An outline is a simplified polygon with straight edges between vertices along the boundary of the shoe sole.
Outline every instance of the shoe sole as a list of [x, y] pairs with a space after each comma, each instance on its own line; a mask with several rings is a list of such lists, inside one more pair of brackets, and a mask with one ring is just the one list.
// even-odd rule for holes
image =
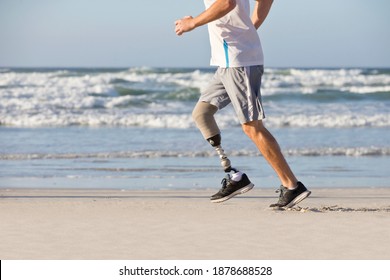
[[251, 190], [254, 186], [253, 182], [252, 184], [251, 182], [250, 184], [232, 193], [231, 194], [221, 198], [213, 200], [210, 201], [213, 203], [220, 203], [228, 200], [232, 198], [237, 195], [243, 194]]
[[291, 208], [293, 207], [302, 201], [306, 198], [311, 194], [311, 191], [306, 191], [304, 192], [298, 196], [288, 204], [285, 206], [283, 207], [286, 208]]

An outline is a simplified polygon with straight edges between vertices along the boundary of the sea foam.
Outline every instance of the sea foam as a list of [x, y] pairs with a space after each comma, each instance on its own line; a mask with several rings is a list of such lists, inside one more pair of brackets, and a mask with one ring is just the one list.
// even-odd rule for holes
[[[201, 92], [213, 77], [213, 69], [172, 69], [132, 68], [130, 69], [4, 69], [0, 73], [0, 125], [26, 127], [83, 125], [84, 126], [133, 126], [157, 128], [185, 128], [194, 127], [191, 117], [191, 111]], [[386, 70], [348, 69], [266, 69], [262, 85], [262, 96], [268, 123], [274, 127], [390, 127], [390, 73]], [[239, 125], [233, 110], [224, 110], [218, 113], [219, 122], [222, 127], [235, 126]]]

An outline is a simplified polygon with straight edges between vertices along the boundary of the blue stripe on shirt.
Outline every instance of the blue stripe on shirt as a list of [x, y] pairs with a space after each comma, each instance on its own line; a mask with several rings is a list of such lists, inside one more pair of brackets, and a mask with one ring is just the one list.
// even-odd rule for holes
[[227, 68], [229, 68], [229, 61], [228, 48], [228, 44], [224, 39], [223, 41], [223, 45], [225, 53], [226, 67]]

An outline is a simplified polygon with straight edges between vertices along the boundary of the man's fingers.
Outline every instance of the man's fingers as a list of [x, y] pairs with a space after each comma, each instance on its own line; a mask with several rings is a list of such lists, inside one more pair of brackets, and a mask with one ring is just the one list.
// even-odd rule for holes
[[180, 34], [181, 36], [183, 32], [182, 31], [180, 27], [178, 26], [176, 26], [175, 31], [176, 34], [180, 36]]
[[175, 31], [178, 36], [182, 35], [184, 33], [182, 24], [183, 22], [183, 20], [190, 19], [193, 17], [191, 16], [186, 16], [181, 19], [175, 21], [175, 27], [176, 25]]

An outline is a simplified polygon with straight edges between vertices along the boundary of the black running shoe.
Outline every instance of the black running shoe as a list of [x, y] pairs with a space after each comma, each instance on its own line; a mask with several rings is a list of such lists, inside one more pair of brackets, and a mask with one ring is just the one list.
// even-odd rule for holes
[[242, 174], [242, 176], [241, 180], [237, 182], [232, 180], [231, 181], [230, 175], [227, 175], [222, 181], [222, 187], [219, 191], [219, 192], [211, 196], [211, 202], [218, 203], [223, 202], [237, 195], [245, 193], [252, 189], [254, 186], [254, 184], [250, 182], [250, 181], [246, 174]]
[[298, 185], [296, 189], [292, 190], [287, 189], [286, 187], [282, 186], [280, 188], [277, 192], [280, 192], [279, 200], [276, 204], [271, 204], [270, 207], [282, 207], [291, 208], [309, 196], [312, 193], [300, 182], [298, 182]]

